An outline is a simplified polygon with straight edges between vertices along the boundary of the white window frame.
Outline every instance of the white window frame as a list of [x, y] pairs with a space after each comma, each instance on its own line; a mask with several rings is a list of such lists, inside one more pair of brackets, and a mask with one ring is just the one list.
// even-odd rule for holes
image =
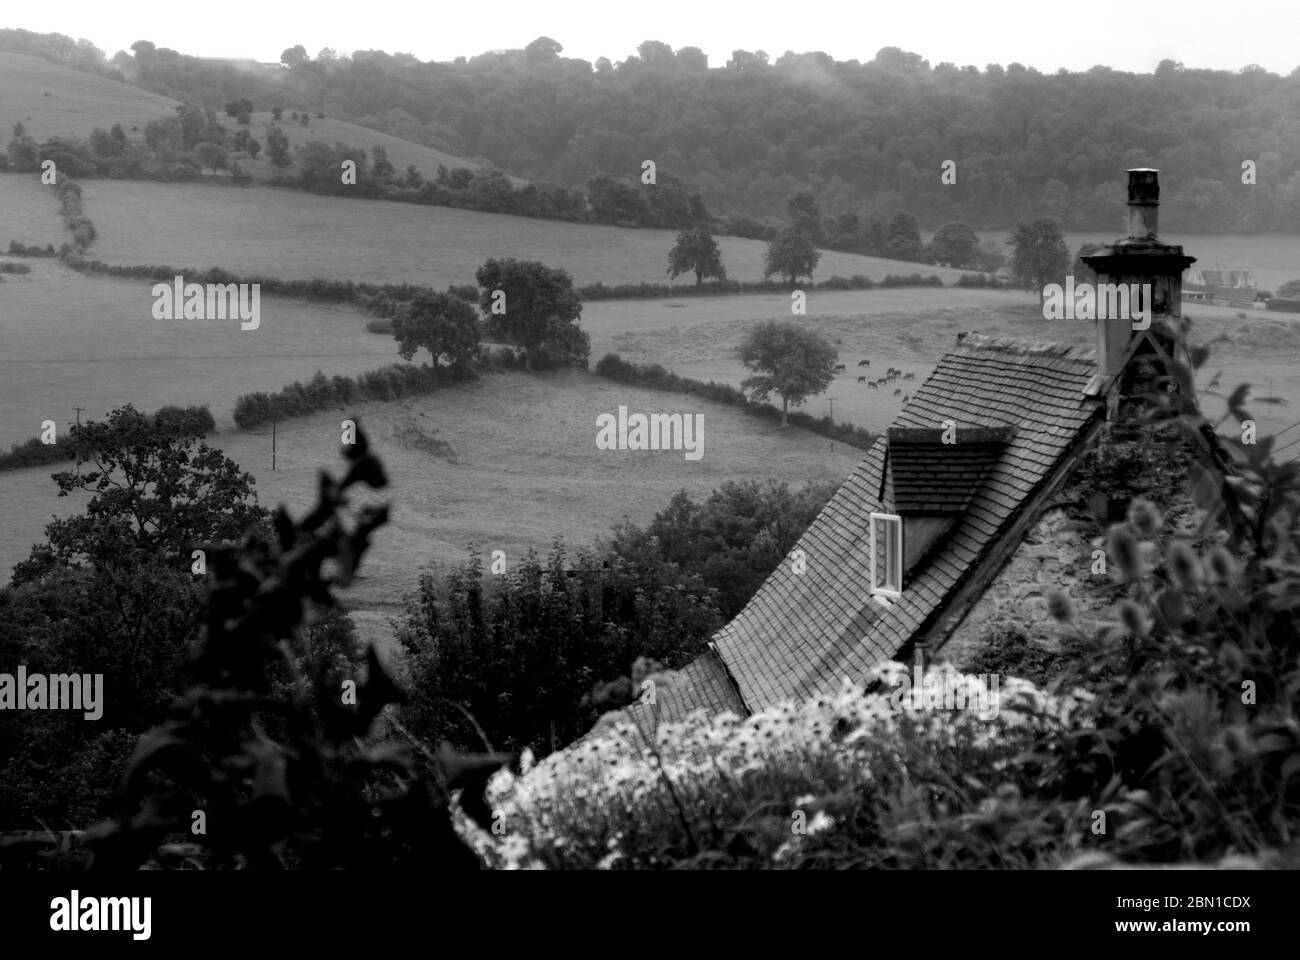
[[[870, 516], [870, 582], [872, 595], [897, 599], [902, 596], [903, 556], [903, 526], [901, 516], [892, 514], [872, 512]], [[877, 532], [884, 523], [896, 524], [897, 534], [892, 558], [895, 575], [891, 580], [898, 586], [878, 586], [877, 565]], [[890, 558], [886, 558], [887, 574]]]

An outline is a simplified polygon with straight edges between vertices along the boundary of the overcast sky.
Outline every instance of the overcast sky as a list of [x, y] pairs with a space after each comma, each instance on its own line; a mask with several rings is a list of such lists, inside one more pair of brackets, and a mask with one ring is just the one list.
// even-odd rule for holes
[[709, 0], [512, 0], [360, 3], [335, 0], [288, 4], [254, 0], [221, 0], [215, 4], [130, 0], [120, 3], [61, 0], [57, 3], [5, 4], [0, 25], [87, 38], [111, 56], [140, 38], [197, 56], [232, 56], [275, 62], [284, 48], [301, 43], [312, 56], [326, 46], [345, 54], [361, 48], [410, 53], [423, 60], [449, 60], [494, 49], [522, 47], [542, 34], [560, 41], [566, 56], [619, 61], [648, 39], [704, 49], [712, 66], [723, 66], [733, 49], [764, 50], [774, 59], [787, 50], [826, 52], [838, 60], [870, 60], [880, 47], [893, 46], [916, 52], [933, 64], [949, 60], [959, 65], [1019, 62], [1046, 72], [1102, 65], [1148, 73], [1165, 57], [1189, 66], [1236, 70], [1252, 62], [1285, 76], [1300, 66], [1300, 0], [1249, 0], [1237, 3], [1197, 0], [1096, 0], [1082, 3], [1047, 0], [924, 0], [898, 3], [876, 0], [764, 0], [716, 2]]

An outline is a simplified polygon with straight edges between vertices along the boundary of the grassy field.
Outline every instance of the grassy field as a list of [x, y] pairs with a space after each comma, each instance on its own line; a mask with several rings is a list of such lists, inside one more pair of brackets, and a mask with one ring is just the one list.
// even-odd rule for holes
[[[808, 315], [798, 322], [823, 334], [834, 344], [846, 369], [824, 394], [813, 398], [802, 408], [817, 417], [829, 413], [833, 397], [835, 417], [878, 432], [886, 429], [903, 407], [903, 396], [917, 388], [962, 331], [1029, 340], [1045, 340], [1089, 346], [1094, 342], [1093, 326], [1085, 321], [1044, 321], [1035, 297], [1020, 291], [953, 288], [921, 288], [842, 292], [814, 292], [808, 300]], [[593, 360], [610, 351], [637, 363], [659, 363], [683, 376], [738, 385], [748, 374], [735, 358], [735, 348], [755, 322], [772, 318], [789, 319], [789, 299], [775, 294], [739, 297], [591, 303], [584, 306], [583, 321], [591, 335]], [[1259, 396], [1277, 394], [1300, 406], [1300, 322], [1281, 314], [1248, 311], [1243, 321], [1235, 309], [1197, 305], [1187, 307], [1200, 341], [1226, 334], [1231, 342], [1216, 345], [1202, 383], [1223, 368], [1225, 383], [1254, 382]], [[901, 381], [873, 390], [857, 382], [858, 375], [876, 380], [891, 365], [915, 376], [915, 381]], [[856, 366], [863, 359], [871, 361], [868, 369]]]
[[71, 236], [61, 225], [58, 200], [50, 187], [41, 185], [38, 175], [0, 174], [0, 211], [4, 212], [0, 224], [0, 253], [7, 250], [11, 241], [42, 246], [53, 243], [56, 248], [71, 240]]
[[[584, 372], [547, 375], [504, 374], [425, 398], [355, 407], [387, 465], [394, 485], [383, 497], [393, 502], [393, 521], [376, 538], [362, 577], [347, 596], [361, 611], [357, 619], [368, 637], [385, 638], [385, 618], [397, 612], [401, 594], [415, 586], [419, 573], [433, 563], [459, 562], [469, 541], [481, 541], [483, 551], [505, 550], [509, 561], [530, 548], [545, 550], [558, 534], [575, 547], [588, 544], [625, 516], [644, 523], [681, 488], [702, 495], [730, 479], [771, 477], [796, 482], [843, 479], [859, 460], [857, 452], [794, 428], [782, 431], [728, 407], [614, 384]], [[259, 497], [267, 506], [285, 501], [297, 515], [314, 503], [318, 467], [336, 467], [341, 411], [281, 423], [277, 434], [278, 471], [270, 471], [270, 431], [216, 434], [209, 440], [257, 477]], [[57, 498], [49, 466], [0, 474], [0, 576], [7, 578], [13, 564], [24, 558], [52, 515], [64, 516], [84, 508], [83, 497]], [[691, 463], [677, 451], [597, 451], [595, 417], [622, 404], [637, 412], [704, 413], [704, 457]], [[440, 456], [426, 451], [438, 441], [451, 447]]]
[[[428, 206], [312, 196], [297, 191], [257, 187], [243, 189], [217, 184], [168, 184], [115, 181], [84, 181], [85, 209], [99, 233], [90, 255], [113, 264], [155, 263], [199, 268], [217, 266], [239, 273], [261, 272], [288, 278], [322, 277], [384, 283], [412, 282], [444, 288], [448, 283], [472, 283], [475, 271], [490, 257], [526, 257], [569, 270], [576, 283], [668, 282], [666, 258], [676, 232], [569, 223]], [[962, 271], [825, 251], [815, 278], [861, 273], [878, 280], [889, 273], [935, 274], [951, 283]], [[766, 243], [720, 236], [719, 244], [729, 277], [744, 281], [761, 280]]]
[[142, 129], [147, 122], [171, 114], [178, 102], [124, 83], [70, 69], [33, 56], [0, 52], [0, 123], [6, 143], [14, 123], [22, 122], [30, 136], [39, 142], [54, 136], [88, 137], [95, 127], [109, 128], [119, 122], [129, 134], [134, 126]]
[[51, 260], [29, 259], [30, 275], [8, 276], [0, 288], [0, 448], [36, 435], [42, 420], [51, 418], [61, 425], [73, 419], [73, 406], [85, 407], [83, 417], [96, 419], [115, 406], [130, 402], [147, 411], [166, 404], [210, 404], [219, 423], [227, 424], [237, 395], [310, 378], [318, 368], [333, 373], [354, 374], [400, 360], [393, 340], [365, 333], [363, 316], [347, 308], [266, 297], [261, 300], [261, 328], [242, 332], [237, 321], [162, 321], [152, 318], [151, 281], [86, 278]]

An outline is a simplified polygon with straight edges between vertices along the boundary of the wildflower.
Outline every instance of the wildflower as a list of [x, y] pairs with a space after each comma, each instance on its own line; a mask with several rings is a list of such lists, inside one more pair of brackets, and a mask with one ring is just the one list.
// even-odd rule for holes
[[1156, 533], [1162, 524], [1162, 517], [1156, 505], [1150, 501], [1143, 498], [1135, 498], [1130, 504], [1127, 518], [1129, 523], [1138, 534], [1144, 537], [1151, 537]]
[[810, 835], [815, 835], [830, 829], [835, 825], [835, 820], [828, 814], [824, 811], [818, 811], [807, 824], [807, 833]]
[[1047, 609], [1050, 616], [1055, 620], [1062, 623], [1068, 623], [1072, 622], [1074, 615], [1073, 601], [1067, 593], [1061, 590], [1051, 590], [1047, 596]]
[[1137, 542], [1131, 534], [1120, 525], [1112, 528], [1108, 538], [1108, 549], [1124, 579], [1129, 579], [1137, 575], [1141, 568], [1141, 558]]
[[1187, 591], [1196, 591], [1203, 579], [1203, 572], [1198, 558], [1189, 545], [1181, 541], [1176, 541], [1169, 547], [1168, 562], [1168, 569], [1171, 577], [1180, 588]]

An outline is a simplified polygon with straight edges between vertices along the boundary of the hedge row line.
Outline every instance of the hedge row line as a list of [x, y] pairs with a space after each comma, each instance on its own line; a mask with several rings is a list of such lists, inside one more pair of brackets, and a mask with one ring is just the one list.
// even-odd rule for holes
[[977, 274], [964, 274], [957, 279], [954, 286], [999, 289], [1009, 289], [1018, 288], [1015, 283], [1003, 282], [995, 279], [986, 274], [979, 273]]
[[[358, 303], [369, 313], [383, 317], [393, 317], [402, 304], [421, 294], [433, 294], [433, 288], [408, 283], [379, 285], [347, 280], [289, 280], [259, 275], [241, 277], [218, 267], [201, 271], [160, 265], [115, 266], [79, 257], [65, 257], [70, 267], [89, 274], [168, 281], [178, 275], [197, 283], [258, 283], [264, 293], [288, 297], [338, 303]], [[697, 285], [674, 285], [645, 283], [608, 286], [601, 282], [577, 288], [578, 296], [587, 301], [721, 295], [752, 292], [783, 292], [792, 288], [786, 283], [774, 281], [748, 282], [723, 281]], [[824, 281], [804, 285], [809, 289], [832, 290], [867, 290], [876, 288], [925, 287], [944, 287], [943, 281], [937, 276], [922, 277], [918, 272], [908, 276], [888, 275], [878, 282], [860, 274], [847, 278], [834, 276]], [[478, 304], [479, 292], [474, 284], [450, 284], [446, 292], [473, 304]], [[51, 254], [11, 242], [10, 252], [18, 255], [47, 256]], [[994, 285], [981, 276], [983, 282], [961, 283], [957, 285]]]
[[[20, 444], [14, 444], [8, 453], [0, 454], [0, 471], [19, 469], [75, 459], [76, 452], [71, 436], [64, 434], [51, 444], [44, 444], [39, 437], [34, 437]], [[154, 423], [164, 429], [192, 434], [207, 435], [215, 430], [215, 423], [208, 406], [192, 406], [184, 408], [170, 405], [161, 408], [153, 414]]]
[[[746, 412], [777, 423], [781, 421], [781, 410], [772, 404], [752, 402], [739, 388], [711, 381], [705, 382], [676, 375], [657, 364], [641, 365], [622, 360], [617, 354], [608, 353], [594, 367], [597, 374], [620, 383], [687, 394], [713, 402], [742, 408]], [[874, 433], [847, 423], [835, 423], [829, 416], [815, 417], [799, 410], [788, 414], [789, 423], [830, 439], [865, 450], [870, 448], [877, 438]]]
[[1300, 313], [1300, 299], [1280, 298], [1275, 297], [1266, 301], [1266, 309], [1270, 310], [1287, 312]]
[[507, 347], [494, 351], [482, 350], [474, 370], [407, 364], [394, 364], [364, 373], [357, 377], [338, 375], [330, 377], [318, 370], [308, 383], [295, 382], [274, 393], [258, 392], [241, 395], [234, 404], [233, 417], [239, 429], [250, 429], [271, 421], [273, 412], [278, 419], [309, 415], [322, 410], [342, 408], [350, 404], [369, 401], [389, 401], [432, 393], [452, 385], [475, 380], [480, 372], [523, 369], [523, 357]]
[[833, 276], [823, 281], [792, 285], [782, 281], [768, 281], [746, 282], [729, 280], [690, 285], [673, 285], [652, 283], [624, 284], [610, 286], [600, 282], [578, 288], [579, 295], [585, 300], [651, 299], [690, 296], [706, 296], [751, 293], [785, 292], [794, 289], [843, 290], [869, 290], [877, 287], [888, 288], [919, 286], [930, 287], [944, 287], [942, 280], [936, 276], [922, 277], [918, 272], [908, 276], [888, 275], [878, 283], [863, 275], [854, 275], [848, 278]]
[[[71, 268], [86, 274], [170, 282], [176, 276], [183, 276], [187, 283], [214, 284], [243, 283], [258, 284], [264, 294], [335, 303], [356, 303], [368, 311], [383, 316], [392, 316], [400, 305], [422, 294], [436, 293], [432, 288], [408, 283], [379, 285], [370, 283], [316, 278], [308, 280], [285, 279], [260, 275], [240, 276], [220, 268], [197, 270], [161, 265], [141, 265], [119, 266], [75, 256], [66, 256], [65, 260]], [[472, 284], [454, 285], [448, 287], [447, 293], [477, 304], [479, 297], [478, 288]], [[11, 243], [10, 252], [18, 255], [39, 256], [51, 255], [19, 244]]]
[[28, 246], [17, 241], [11, 241], [8, 250], [9, 255], [33, 258], [56, 258], [62, 256], [65, 251], [71, 251], [70, 245], [64, 244], [62, 250], [56, 250], [52, 244], [48, 244], [43, 248], [33, 245]]

